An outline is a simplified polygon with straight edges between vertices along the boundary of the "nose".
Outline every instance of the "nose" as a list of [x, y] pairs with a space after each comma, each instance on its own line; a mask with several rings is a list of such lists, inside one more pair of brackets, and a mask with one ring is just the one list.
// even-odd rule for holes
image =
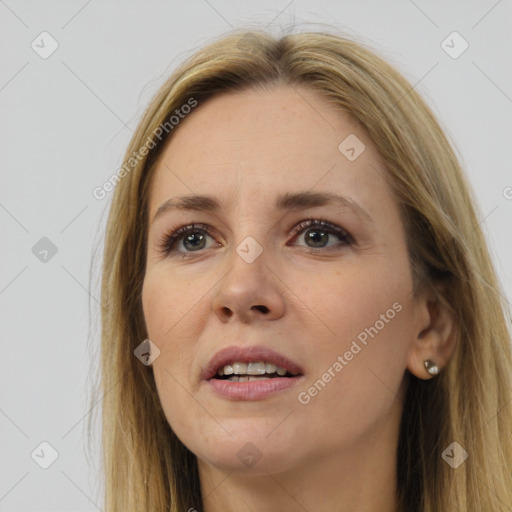
[[268, 265], [269, 261], [265, 256], [265, 250], [255, 261], [248, 263], [234, 251], [230, 263], [230, 267], [221, 279], [212, 303], [213, 310], [219, 319], [224, 323], [239, 321], [245, 323], [268, 320], [277, 320], [283, 316], [285, 309], [285, 304], [283, 294], [281, 290], [283, 286], [274, 270]]

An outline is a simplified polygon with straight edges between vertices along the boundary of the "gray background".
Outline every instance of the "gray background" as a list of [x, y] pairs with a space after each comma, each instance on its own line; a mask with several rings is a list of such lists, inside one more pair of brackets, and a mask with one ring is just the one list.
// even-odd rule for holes
[[[0, 118], [1, 172], [0, 203], [1, 251], [0, 278], [0, 336], [4, 357], [0, 364], [0, 511], [101, 511], [98, 441], [89, 454], [83, 431], [91, 414], [88, 399], [98, 343], [99, 275], [101, 237], [110, 196], [99, 202], [91, 193], [118, 169], [127, 143], [147, 102], [176, 64], [209, 39], [235, 27], [266, 27], [277, 35], [283, 27], [320, 28], [323, 22], [364, 40], [399, 68], [431, 105], [454, 144], [478, 196], [482, 220], [506, 295], [512, 297], [511, 235], [512, 199], [510, 160], [512, 97], [511, 1], [502, 0], [433, 2], [413, 0], [351, 2], [334, 0], [259, 2], [215, 0], [169, 1], [34, 1], [0, 0]], [[456, 30], [470, 46], [458, 59], [449, 56], [440, 44]], [[37, 36], [47, 30], [60, 46], [45, 60], [31, 48], [32, 41], [48, 50], [51, 41]], [[48, 469], [42, 469], [30, 456], [37, 447], [35, 460], [50, 462], [50, 451], [39, 443], [50, 442], [59, 456]], [[43, 251], [46, 237], [57, 247], [57, 253], [34, 255], [33, 246]], [[452, 53], [461, 50], [460, 41], [448, 39]]]

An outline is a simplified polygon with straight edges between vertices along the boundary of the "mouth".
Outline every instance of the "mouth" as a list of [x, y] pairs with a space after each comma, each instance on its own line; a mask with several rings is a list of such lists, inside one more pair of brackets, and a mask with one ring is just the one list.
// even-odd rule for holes
[[207, 382], [212, 390], [218, 394], [231, 399], [246, 400], [253, 400], [265, 397], [278, 391], [287, 389], [295, 384], [303, 375], [303, 370], [298, 364], [285, 356], [265, 347], [260, 346], [244, 347], [237, 347], [233, 346], [222, 350], [215, 354], [201, 374], [201, 380]]
[[258, 380], [266, 380], [282, 377], [289, 378], [299, 375], [291, 372], [282, 366], [277, 366], [276, 364], [264, 361], [251, 362], [235, 361], [235, 362], [221, 366], [217, 369], [217, 373], [211, 379], [226, 380], [230, 382], [252, 382]]

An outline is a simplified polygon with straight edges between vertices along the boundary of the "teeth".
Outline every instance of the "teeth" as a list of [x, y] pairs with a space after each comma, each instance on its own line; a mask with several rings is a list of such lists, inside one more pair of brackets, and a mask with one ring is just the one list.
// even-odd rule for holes
[[247, 363], [240, 362], [236, 362], [232, 364], [234, 374], [244, 375], [248, 373], [248, 367]]
[[266, 374], [273, 374], [277, 373], [280, 377], [286, 375], [287, 370], [272, 363], [262, 362], [252, 362], [248, 363], [238, 361], [220, 368], [217, 373], [220, 376], [242, 375], [243, 376], [247, 375], [252, 376], [262, 376]]
[[248, 364], [247, 370], [247, 374], [252, 375], [262, 375], [266, 373], [266, 364], [263, 362], [252, 362]]
[[266, 363], [265, 365], [266, 373], [271, 374], [271, 373], [275, 373], [277, 369], [277, 366], [274, 364], [270, 363]]
[[236, 382], [244, 382], [260, 380], [269, 380], [272, 378], [267, 376], [262, 375], [254, 376], [238, 376], [232, 375], [234, 376], [230, 376], [227, 380], [229, 381]]

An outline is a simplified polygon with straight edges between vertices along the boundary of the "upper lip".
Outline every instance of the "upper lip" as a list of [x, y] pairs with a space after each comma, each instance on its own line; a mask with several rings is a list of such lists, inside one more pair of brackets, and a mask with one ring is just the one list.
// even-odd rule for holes
[[243, 347], [235, 346], [231, 346], [220, 350], [213, 356], [201, 373], [201, 380], [207, 380], [215, 376], [219, 368], [235, 362], [264, 362], [271, 363], [284, 368], [290, 373], [294, 375], [298, 375], [303, 373], [302, 367], [287, 357], [269, 348], [262, 346], [247, 346]]

